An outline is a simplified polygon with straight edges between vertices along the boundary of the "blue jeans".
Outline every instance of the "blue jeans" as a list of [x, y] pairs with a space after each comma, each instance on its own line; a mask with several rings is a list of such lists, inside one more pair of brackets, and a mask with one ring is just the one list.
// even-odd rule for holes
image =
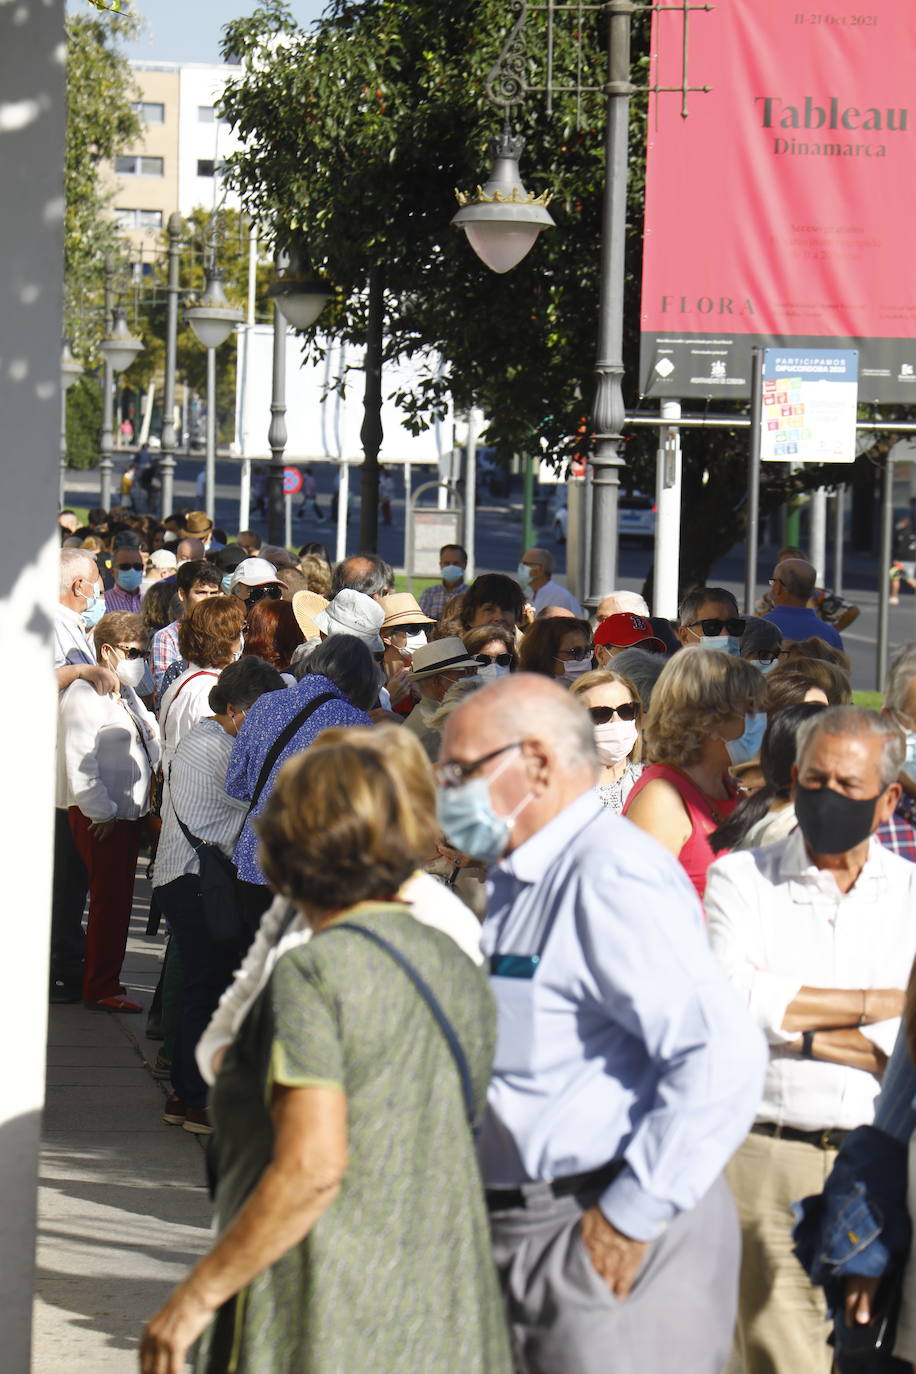
[[208, 1089], [197, 1067], [195, 1056], [196, 1047], [216, 1008], [222, 993], [231, 981], [238, 961], [235, 953], [219, 947], [211, 941], [204, 919], [198, 875], [185, 875], [155, 890], [163, 912], [168, 921], [180, 956], [184, 978], [181, 1002], [172, 1061], [171, 1080], [173, 1089], [186, 1105], [198, 1109], [206, 1107]]

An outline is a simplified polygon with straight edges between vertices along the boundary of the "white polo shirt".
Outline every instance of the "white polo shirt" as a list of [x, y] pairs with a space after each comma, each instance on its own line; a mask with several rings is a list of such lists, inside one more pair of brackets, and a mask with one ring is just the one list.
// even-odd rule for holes
[[[799, 1033], [781, 1028], [787, 1009], [803, 986], [844, 989], [905, 987], [916, 951], [916, 866], [890, 852], [872, 837], [865, 866], [850, 891], [842, 894], [830, 873], [817, 869], [808, 856], [800, 829], [784, 839], [761, 848], [730, 854], [710, 866], [704, 900], [712, 948], [769, 1041], [769, 1062], [757, 1120], [785, 1124], [800, 1130], [851, 1129], [871, 1121], [881, 1081], [865, 1070], [803, 1058], [786, 1047]], [[861, 1027], [862, 1034], [889, 1056], [897, 1035], [900, 1018]]]

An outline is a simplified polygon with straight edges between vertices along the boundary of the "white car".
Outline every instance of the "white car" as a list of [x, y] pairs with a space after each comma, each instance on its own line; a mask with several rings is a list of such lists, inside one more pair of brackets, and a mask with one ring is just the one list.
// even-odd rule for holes
[[[656, 508], [653, 499], [639, 493], [628, 495], [621, 493], [618, 502], [618, 533], [621, 538], [627, 536], [646, 544], [654, 542], [656, 527]], [[553, 536], [556, 543], [566, 543], [568, 515], [565, 493], [558, 489], [556, 508], [553, 521]]]

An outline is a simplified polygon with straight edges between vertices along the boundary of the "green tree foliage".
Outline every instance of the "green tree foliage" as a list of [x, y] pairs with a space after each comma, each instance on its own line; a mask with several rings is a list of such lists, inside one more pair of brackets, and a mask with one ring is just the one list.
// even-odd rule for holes
[[97, 380], [83, 375], [69, 388], [66, 395], [67, 462], [70, 467], [82, 469], [96, 466], [99, 462], [102, 422], [102, 396]]
[[138, 97], [128, 63], [118, 44], [135, 30], [135, 22], [125, 15], [72, 14], [67, 20], [67, 116], [65, 158], [65, 238], [66, 328], [75, 352], [82, 360], [95, 361], [95, 350], [105, 328], [100, 307], [105, 254], [120, 254], [123, 244], [109, 210], [112, 194], [103, 183], [101, 165], [110, 161], [140, 135], [140, 123], [130, 104]]
[[[501, 121], [485, 97], [484, 82], [514, 15], [502, 0], [334, 0], [310, 32], [297, 30], [283, 0], [266, 0], [253, 15], [227, 26], [224, 51], [240, 55], [246, 73], [225, 90], [224, 111], [246, 143], [229, 172], [251, 213], [335, 287], [334, 299], [319, 321], [320, 330], [360, 344], [366, 338], [367, 281], [374, 270], [384, 283], [385, 357], [413, 356], [418, 380], [397, 399], [417, 430], [431, 423], [447, 387], [460, 408], [476, 399], [490, 419], [488, 439], [503, 454], [548, 451], [559, 463], [571, 453], [593, 395], [604, 154], [605, 100], [599, 91], [556, 94], [550, 117], [540, 95], [511, 110], [511, 126], [528, 140], [520, 168], [528, 191], [552, 190], [556, 229], [544, 232], [528, 258], [504, 277], [489, 273], [450, 224], [456, 187], [469, 189], [486, 178], [489, 140]], [[702, 579], [715, 560], [743, 536], [747, 432], [710, 432], [686, 438], [682, 582]], [[636, 99], [631, 122], [625, 318], [625, 400], [636, 405], [646, 119], [645, 100]], [[605, 16], [588, 10], [582, 17], [583, 84], [598, 87], [605, 76]], [[654, 491], [655, 434], [641, 430], [627, 443], [624, 486]], [[768, 476], [760, 503], [764, 514], [797, 490], [838, 479], [832, 469]], [[581, 18], [558, 11], [554, 81], [570, 85], [578, 56], [573, 27]], [[544, 84], [544, 14], [529, 15], [526, 69], [530, 84]], [[649, 15], [641, 11], [633, 19], [633, 82], [647, 84]], [[321, 351], [321, 336], [313, 328], [304, 345], [313, 355]], [[447, 362], [444, 376], [426, 362], [432, 351]]]

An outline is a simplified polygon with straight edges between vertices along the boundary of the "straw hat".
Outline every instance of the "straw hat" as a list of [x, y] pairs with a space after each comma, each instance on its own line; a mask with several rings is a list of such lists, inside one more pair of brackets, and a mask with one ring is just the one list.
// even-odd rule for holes
[[300, 590], [294, 594], [291, 604], [298, 624], [307, 642], [320, 638], [320, 631], [314, 620], [315, 615], [325, 610], [329, 604], [327, 599], [317, 593], [307, 590]]
[[416, 600], [411, 593], [394, 593], [379, 599], [379, 604], [385, 614], [381, 629], [390, 629], [401, 625], [430, 624], [436, 623], [424, 613]]

